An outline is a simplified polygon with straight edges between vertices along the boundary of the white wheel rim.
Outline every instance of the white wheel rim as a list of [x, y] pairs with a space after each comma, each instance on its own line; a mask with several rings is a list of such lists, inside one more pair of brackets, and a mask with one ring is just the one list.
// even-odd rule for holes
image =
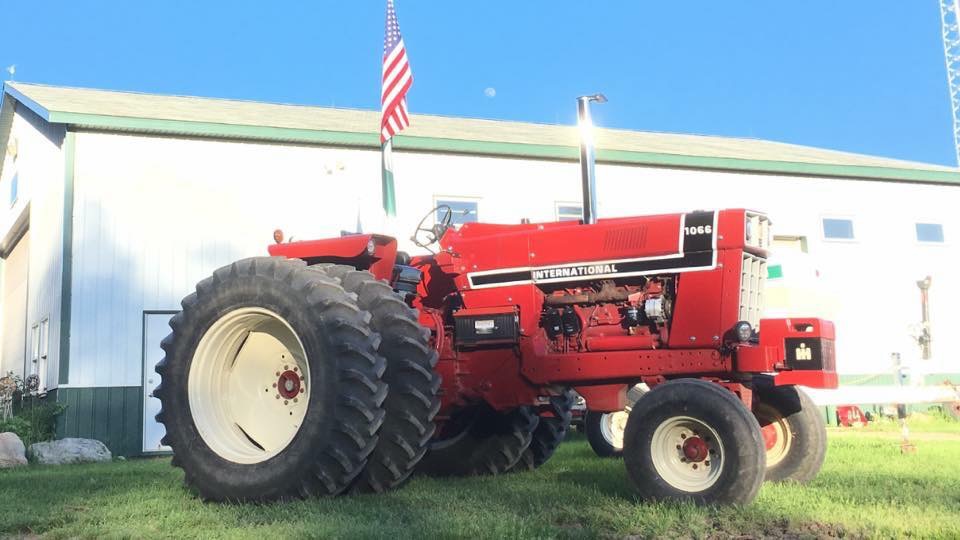
[[210, 449], [226, 460], [242, 464], [252, 464], [265, 461], [277, 455], [289, 445], [299, 430], [307, 411], [310, 396], [311, 380], [305, 350], [298, 336], [283, 318], [268, 310], [250, 307], [234, 310], [219, 318], [202, 337], [193, 357], [188, 377], [188, 397], [191, 414], [198, 432]]
[[607, 442], [617, 450], [622, 450], [623, 446], [624, 433], [628, 415], [628, 411], [620, 411], [611, 413], [605, 413], [601, 416], [600, 423], [601, 434]]
[[785, 418], [772, 407], [764, 404], [758, 404], [755, 415], [760, 423], [766, 451], [766, 460], [767, 468], [773, 467], [782, 461], [788, 454], [792, 444], [792, 433]]
[[[654, 467], [659, 476], [674, 488], [689, 493], [700, 492], [709, 488], [718, 480], [724, 465], [724, 454], [722, 441], [715, 430], [700, 420], [684, 416], [668, 418], [655, 429], [651, 442], [651, 455]], [[691, 458], [688, 453], [689, 449], [700, 450], [699, 454]]]

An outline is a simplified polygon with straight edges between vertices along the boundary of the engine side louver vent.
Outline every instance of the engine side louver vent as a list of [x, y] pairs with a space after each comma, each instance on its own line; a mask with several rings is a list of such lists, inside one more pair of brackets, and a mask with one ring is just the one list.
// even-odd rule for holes
[[740, 305], [739, 319], [749, 322], [754, 328], [758, 327], [763, 309], [764, 288], [767, 276], [767, 260], [748, 253], [744, 253], [741, 274]]
[[604, 250], [611, 252], [623, 252], [641, 249], [646, 246], [647, 234], [647, 228], [642, 226], [610, 230], [606, 233], [604, 244]]

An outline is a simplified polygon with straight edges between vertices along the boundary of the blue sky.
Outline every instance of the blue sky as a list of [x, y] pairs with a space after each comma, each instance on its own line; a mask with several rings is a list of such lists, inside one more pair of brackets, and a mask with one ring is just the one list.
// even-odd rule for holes
[[[415, 79], [409, 100], [411, 112], [572, 124], [576, 95], [603, 91], [611, 101], [595, 110], [596, 124], [630, 129], [755, 137], [942, 164], [955, 164], [937, 0], [848, 0], [684, 2], [615, 0], [590, 2], [490, 0], [485, 2], [395, 0]], [[100, 1], [80, 2], [33, 0], [29, 2], [4, 1], [0, 16], [0, 66], [17, 64], [17, 80], [52, 84], [360, 108], [378, 108], [385, 1], [380, 0], [275, 2]]]

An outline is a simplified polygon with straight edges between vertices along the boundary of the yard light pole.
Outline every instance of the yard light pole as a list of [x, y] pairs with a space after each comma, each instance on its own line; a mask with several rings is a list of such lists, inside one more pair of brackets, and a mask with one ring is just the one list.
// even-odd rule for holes
[[595, 152], [593, 136], [593, 126], [590, 111], [590, 102], [604, 103], [608, 100], [602, 93], [592, 95], [582, 96], [577, 99], [578, 107], [578, 122], [580, 133], [580, 162], [582, 181], [582, 200], [583, 224], [596, 224], [597, 213], [595, 166]]

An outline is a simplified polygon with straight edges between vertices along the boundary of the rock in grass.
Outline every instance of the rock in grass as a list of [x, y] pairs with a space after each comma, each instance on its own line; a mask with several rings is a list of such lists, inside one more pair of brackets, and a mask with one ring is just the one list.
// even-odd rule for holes
[[102, 442], [90, 439], [69, 438], [59, 440], [32, 444], [29, 449], [29, 453], [32, 460], [39, 464], [52, 465], [57, 465], [96, 462], [109, 462], [112, 458], [111, 453]]
[[26, 465], [28, 464], [25, 453], [26, 449], [20, 438], [15, 433], [9, 432], [4, 433], [0, 433], [0, 469]]

